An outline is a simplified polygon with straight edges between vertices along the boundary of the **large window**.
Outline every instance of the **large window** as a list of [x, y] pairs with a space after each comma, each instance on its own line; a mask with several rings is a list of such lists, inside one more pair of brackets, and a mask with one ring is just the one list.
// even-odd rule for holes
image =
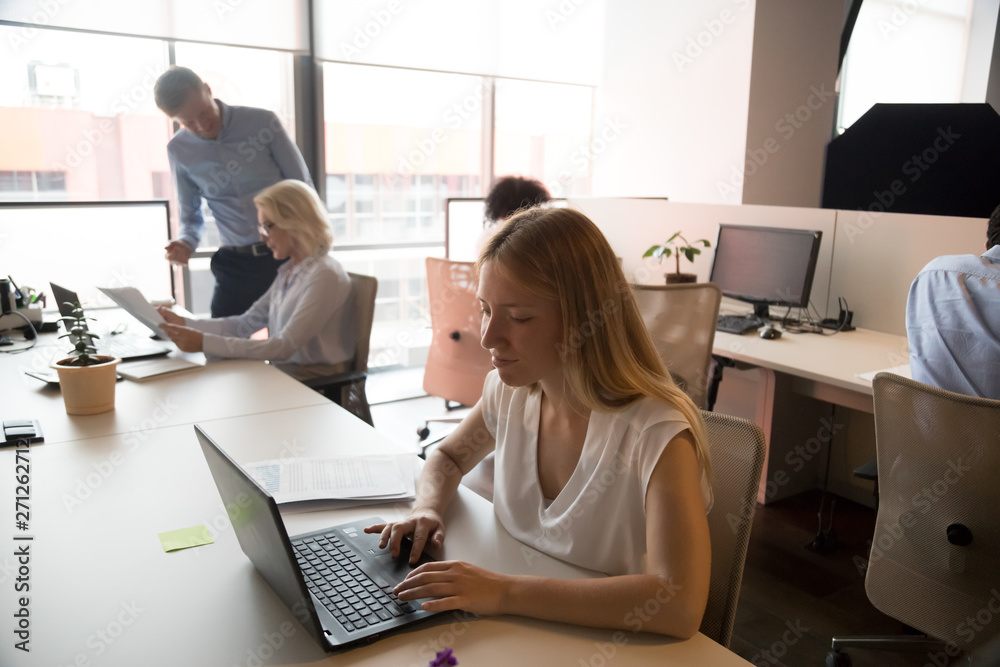
[[482, 142], [484, 81], [481, 77], [343, 64], [325, 63], [324, 68], [326, 155], [326, 198], [335, 239], [336, 254], [345, 265], [378, 277], [379, 287], [371, 347], [373, 364], [391, 364], [400, 361], [403, 341], [417, 341], [426, 334], [428, 319], [424, 257], [443, 256], [445, 235], [445, 200], [450, 197], [479, 196], [482, 190]]
[[154, 174], [168, 171], [165, 147], [171, 131], [166, 117], [154, 106], [152, 91], [155, 79], [167, 67], [167, 51], [164, 41], [39, 29], [26, 40], [21, 28], [0, 25], [0, 41], [5, 47], [0, 76], [0, 199], [11, 200], [93, 200], [150, 199], [156, 196]]
[[532, 176], [545, 183], [553, 197], [582, 196], [591, 194], [593, 149], [591, 145], [593, 89], [588, 87], [517, 80], [497, 79], [495, 93], [494, 173], [498, 176], [511, 174]]
[[[322, 63], [323, 172], [316, 177], [329, 211], [337, 256], [348, 269], [377, 276], [380, 283], [371, 350], [374, 365], [397, 363], [407, 345], [419, 346], [428, 326], [424, 257], [444, 255], [446, 199], [483, 196], [496, 175], [519, 174], [543, 180], [555, 196], [589, 195], [593, 92], [600, 56], [592, 47], [603, 20], [603, 2], [590, 3], [556, 31], [532, 3], [514, 5], [504, 2], [485, 10], [457, 3], [448, 7], [475, 14], [484, 34], [437, 55], [446, 60], [459, 58], [451, 72], [414, 69], [431, 65], [398, 60], [416, 34], [425, 41], [428, 14], [394, 15], [394, 49], [386, 42], [363, 52], [371, 61]], [[0, 201], [87, 201], [169, 199], [176, 235], [178, 206], [165, 149], [175, 127], [153, 102], [153, 85], [170, 63], [191, 67], [209, 84], [215, 96], [229, 104], [271, 108], [294, 138], [297, 116], [313, 109], [295, 109], [295, 99], [310, 99], [312, 79], [295, 76], [296, 58], [305, 49], [306, 3], [295, 1], [270, 24], [264, 6], [220, 14], [216, 6], [173, 6], [174, 22], [145, 21], [143, 14], [117, 16], [111, 24], [83, 12], [64, 12], [46, 25], [24, 27], [20, 10], [0, 8], [0, 42], [11, 47], [0, 64]], [[220, 240], [208, 205], [202, 206], [207, 228], [187, 270], [175, 272], [178, 299], [195, 314], [207, 314], [214, 285], [208, 259]], [[368, 31], [369, 11], [341, 1], [320, 2], [322, 33], [316, 56], [352, 61], [329, 36], [345, 31], [354, 45], [356, 21]], [[510, 23], [519, 23], [518, 38], [497, 39]], [[574, 84], [527, 82], [526, 75]]]
[[[895, 0], [865, 0], [853, 32], [842, 75], [838, 127], [847, 128], [877, 103], [940, 103], [981, 102], [985, 100], [987, 72], [976, 68], [977, 63], [990, 61], [993, 31], [991, 26], [986, 37], [973, 32], [972, 15], [974, 4], [971, 0], [956, 0], [952, 2], [899, 2]], [[991, 16], [994, 26], [997, 18], [995, 7]]]

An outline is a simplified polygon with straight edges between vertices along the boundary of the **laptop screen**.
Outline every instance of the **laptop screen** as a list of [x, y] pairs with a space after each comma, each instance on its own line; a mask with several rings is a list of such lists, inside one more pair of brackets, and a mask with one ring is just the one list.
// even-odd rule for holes
[[228, 514], [241, 548], [267, 582], [306, 629], [323, 647], [328, 645], [309, 594], [301, 577], [292, 547], [274, 499], [262, 488], [199, 427], [194, 425], [203, 452]]

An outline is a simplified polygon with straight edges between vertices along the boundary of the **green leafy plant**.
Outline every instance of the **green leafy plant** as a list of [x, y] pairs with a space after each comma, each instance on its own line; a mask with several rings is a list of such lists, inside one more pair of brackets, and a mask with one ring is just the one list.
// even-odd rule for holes
[[643, 258], [653, 257], [662, 262], [666, 258], [675, 257], [677, 274], [681, 274], [680, 261], [682, 254], [693, 263], [695, 256], [701, 254], [701, 249], [695, 246], [700, 243], [707, 248], [712, 246], [707, 239], [699, 239], [693, 243], [688, 242], [680, 232], [676, 232], [664, 243], [660, 245], [653, 245], [643, 254]]
[[63, 304], [72, 307], [72, 315], [68, 317], [61, 317], [60, 320], [66, 323], [67, 332], [58, 338], [64, 338], [68, 337], [76, 341], [72, 354], [74, 358], [62, 365], [77, 366], [89, 366], [104, 363], [107, 359], [96, 355], [97, 350], [92, 342], [100, 336], [90, 331], [86, 324], [86, 320], [95, 320], [86, 316], [79, 303], [68, 303]]

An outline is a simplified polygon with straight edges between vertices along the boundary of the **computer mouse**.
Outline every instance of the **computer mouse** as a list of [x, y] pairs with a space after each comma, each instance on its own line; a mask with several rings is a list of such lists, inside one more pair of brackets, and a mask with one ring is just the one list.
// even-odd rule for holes
[[782, 331], [779, 330], [770, 325], [768, 325], [761, 330], [759, 335], [763, 339], [770, 340], [779, 339], [782, 335]]

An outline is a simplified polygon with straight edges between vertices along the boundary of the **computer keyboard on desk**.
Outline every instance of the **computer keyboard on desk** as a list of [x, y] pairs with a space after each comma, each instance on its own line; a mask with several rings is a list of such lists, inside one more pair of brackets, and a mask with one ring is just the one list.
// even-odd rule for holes
[[719, 331], [740, 335], [754, 331], [767, 324], [763, 319], [753, 315], [719, 315], [716, 329]]

